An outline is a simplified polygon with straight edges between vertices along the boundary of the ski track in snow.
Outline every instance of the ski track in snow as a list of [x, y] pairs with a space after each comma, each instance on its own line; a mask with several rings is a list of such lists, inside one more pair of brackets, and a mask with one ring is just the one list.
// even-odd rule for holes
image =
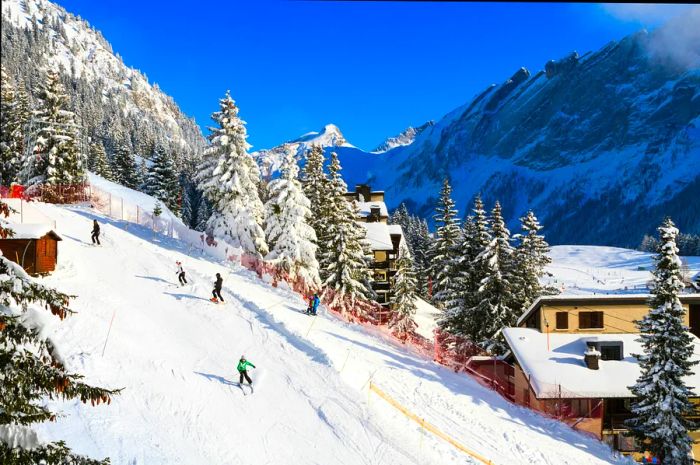
[[[323, 309], [315, 320], [299, 311], [306, 304], [288, 289], [271, 287], [246, 270], [226, 268], [204, 256], [187, 256], [188, 246], [132, 224], [111, 220], [86, 209], [39, 205], [40, 210], [57, 221], [57, 230], [65, 238], [59, 245], [59, 266], [54, 274], [41, 281], [78, 296], [71, 305], [78, 313], [61, 322], [51, 320], [51, 332], [69, 369], [85, 374], [87, 382], [113, 388], [126, 388], [107, 406], [90, 407], [76, 401], [48, 403], [66, 415], [57, 422], [38, 427], [44, 440], [64, 439], [77, 452], [96, 457], [109, 456], [115, 465], [200, 464], [393, 464], [462, 464], [479, 463], [411, 422], [368, 389], [370, 379], [405, 406], [469, 448], [491, 459], [494, 464], [581, 465], [629, 462], [612, 455], [608, 447], [557, 422], [511, 404], [464, 375], [457, 374], [425, 360], [363, 328], [343, 322]], [[255, 391], [244, 396], [238, 386], [237, 362], [242, 353], [260, 369], [249, 370]], [[209, 303], [215, 272], [223, 272], [225, 305]], [[85, 246], [93, 217], [103, 225], [102, 247]], [[190, 285], [178, 287], [174, 261], [182, 260]], [[113, 312], [115, 318], [103, 358], [102, 351]]]

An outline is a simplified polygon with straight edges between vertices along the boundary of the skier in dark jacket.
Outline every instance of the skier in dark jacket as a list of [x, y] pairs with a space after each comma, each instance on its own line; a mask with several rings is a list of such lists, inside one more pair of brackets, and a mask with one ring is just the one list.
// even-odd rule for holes
[[215, 286], [213, 292], [212, 291], [213, 296], [211, 300], [213, 302], [218, 303], [218, 301], [224, 302], [224, 300], [222, 296], [221, 297], [221, 292], [223, 280], [220, 274], [221, 273], [216, 273], [216, 279]]
[[243, 383], [244, 379], [247, 380], [249, 385], [252, 385], [252, 381], [247, 372], [247, 367], [257, 368], [251, 362], [247, 361], [244, 355], [242, 355], [239, 361], [237, 366], [237, 370], [240, 376], [239, 384]]
[[96, 220], [93, 220], [93, 223], [92, 236], [91, 236], [93, 245], [94, 244], [101, 245], [100, 241], [99, 240], [100, 231], [100, 227]]
[[176, 261], [177, 270], [176, 273], [178, 276], [180, 284], [184, 286], [187, 282], [186, 278], [185, 277], [185, 272], [180, 261]]

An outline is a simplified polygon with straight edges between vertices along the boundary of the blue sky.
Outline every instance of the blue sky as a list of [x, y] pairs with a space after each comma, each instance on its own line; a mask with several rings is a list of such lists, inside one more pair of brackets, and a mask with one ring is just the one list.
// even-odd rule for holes
[[654, 26], [683, 7], [664, 6], [565, 4], [281, 1], [210, 0], [205, 2], [113, 0], [57, 0], [65, 9], [86, 19], [102, 33], [129, 66], [139, 69], [175, 99], [183, 111], [204, 127], [210, 123], [209, 115], [217, 109], [217, 101], [229, 88], [248, 124], [249, 140], [256, 149], [270, 147], [332, 122], [338, 125], [351, 143], [368, 150], [407, 127], [438, 118], [470, 99], [488, 85], [506, 80], [522, 65], [533, 71], [541, 69], [547, 60], [561, 57], [573, 50], [584, 53], [646, 26]]

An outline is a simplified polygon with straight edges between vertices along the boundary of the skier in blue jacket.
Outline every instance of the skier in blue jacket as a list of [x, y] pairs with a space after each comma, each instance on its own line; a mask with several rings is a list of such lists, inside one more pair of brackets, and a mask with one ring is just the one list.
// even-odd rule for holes
[[320, 303], [320, 299], [317, 293], [314, 293], [313, 298], [312, 296], [309, 300], [309, 306], [306, 313], [312, 315], [317, 315], [317, 310]]

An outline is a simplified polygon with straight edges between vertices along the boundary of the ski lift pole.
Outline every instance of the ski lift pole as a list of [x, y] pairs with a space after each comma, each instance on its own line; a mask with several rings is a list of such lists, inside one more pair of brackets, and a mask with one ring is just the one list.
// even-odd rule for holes
[[112, 325], [116, 314], [116, 309], [115, 309], [112, 316], [105, 341], [103, 348], [102, 355], [103, 358], [104, 356], [104, 355], [109, 336], [111, 332]]

